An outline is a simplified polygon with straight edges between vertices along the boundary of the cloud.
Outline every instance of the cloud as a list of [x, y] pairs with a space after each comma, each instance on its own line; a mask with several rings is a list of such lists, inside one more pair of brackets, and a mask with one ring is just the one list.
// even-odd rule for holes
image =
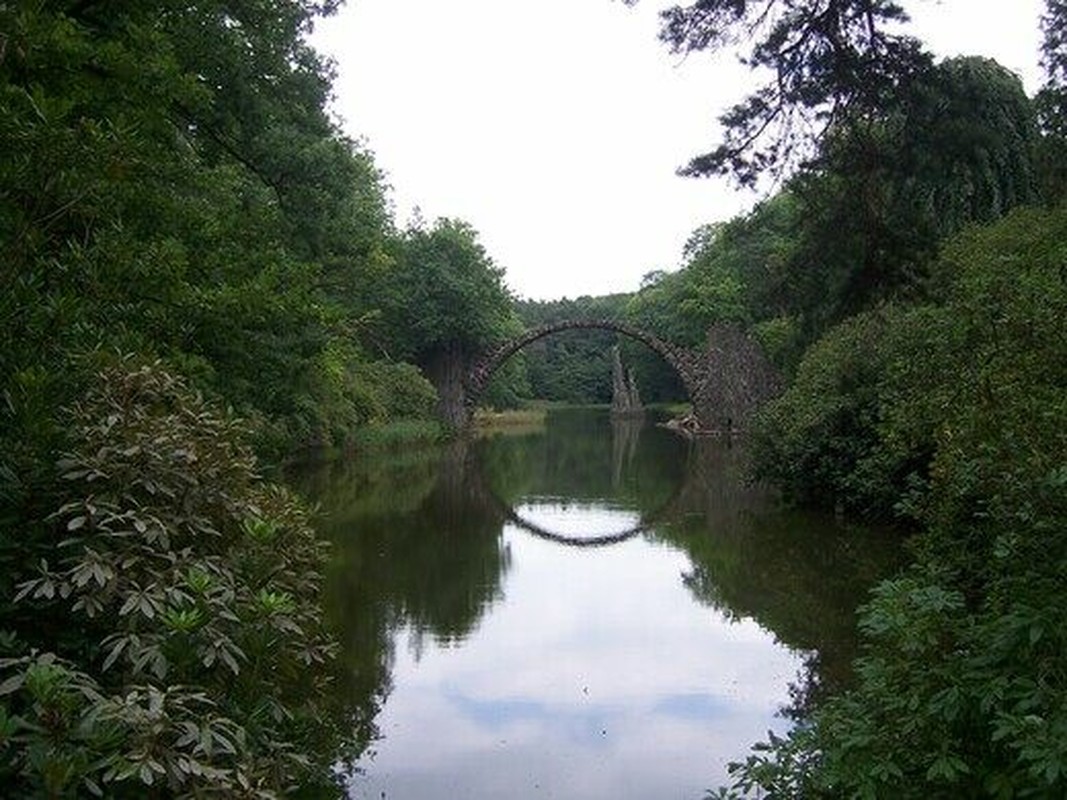
[[[676, 268], [688, 233], [701, 224], [731, 217], [750, 206], [756, 198], [719, 180], [681, 179], [673, 170], [716, 142], [716, 116], [747, 92], [752, 78], [732, 57], [698, 54], [681, 61], [656, 41], [657, 15], [666, 0], [646, 0], [631, 9], [617, 2], [557, 0], [518, 4], [489, 0], [358, 0], [320, 23], [313, 42], [338, 61], [337, 108], [352, 135], [365, 137], [391, 181], [401, 222], [417, 204], [427, 218], [457, 215], [474, 225], [514, 291], [527, 297], [550, 298], [635, 290], [646, 271]], [[1036, 87], [1036, 16], [1041, 0], [1020, 0], [1008, 9], [1001, 0], [953, 0], [944, 3], [914, 2], [907, 4], [938, 53], [987, 52], [1027, 76], [1028, 87]]]

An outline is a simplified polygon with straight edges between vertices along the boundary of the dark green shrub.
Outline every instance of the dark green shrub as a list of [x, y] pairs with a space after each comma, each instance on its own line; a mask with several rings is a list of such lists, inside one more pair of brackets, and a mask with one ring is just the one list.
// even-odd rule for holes
[[[242, 425], [220, 414], [158, 365], [120, 365], [102, 372], [87, 396], [70, 411], [72, 449], [57, 465], [63, 501], [50, 518], [55, 550], [20, 584], [17, 601], [36, 612], [40, 630], [24, 632], [19, 654], [0, 663], [0, 721], [4, 784], [17, 796], [73, 797], [102, 791], [109, 796], [278, 797], [298, 784], [329, 783], [329, 760], [337, 754], [324, 691], [335, 646], [324, 630], [318, 601], [325, 555], [300, 504], [287, 491], [258, 481], [254, 457], [242, 443]], [[57, 628], [66, 628], [69, 645], [55, 654]]]
[[360, 425], [373, 424], [405, 419], [423, 420], [432, 418], [437, 398], [436, 391], [416, 367], [406, 363], [380, 362], [353, 363], [350, 367], [349, 381]]
[[845, 320], [812, 346], [803, 358], [791, 388], [765, 411], [756, 440], [756, 467], [759, 474], [778, 483], [796, 500], [809, 505], [840, 506], [867, 516], [892, 517], [908, 493], [925, 485], [932, 445], [933, 416], [930, 409], [918, 408], [895, 429], [886, 425], [895, 397], [912, 392], [916, 377], [902, 368], [921, 364], [931, 339], [939, 335], [940, 320], [927, 309], [905, 309], [889, 306]]

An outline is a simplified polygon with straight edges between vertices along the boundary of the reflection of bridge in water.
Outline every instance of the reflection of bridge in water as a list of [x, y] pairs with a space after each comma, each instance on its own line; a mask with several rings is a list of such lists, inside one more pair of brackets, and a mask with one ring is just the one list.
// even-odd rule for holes
[[[687, 518], [702, 517], [710, 531], [730, 523], [752, 506], [753, 501], [766, 495], [766, 489], [746, 484], [743, 450], [733, 448], [725, 441], [690, 440], [686, 445], [684, 478], [665, 503], [650, 511], [633, 510], [639, 514], [639, 521], [619, 531], [574, 535], [551, 530], [544, 524], [526, 518], [496, 493], [484, 475], [479, 458], [466, 439], [460, 437], [448, 449], [444, 470], [464, 499], [484, 513], [545, 541], [576, 548], [594, 548], [612, 546], [653, 531], [657, 527]], [[615, 421], [612, 425], [612, 486], [618, 488], [627, 467], [634, 459], [641, 425], [640, 421]]]
[[620, 532], [589, 535], [573, 536], [552, 531], [523, 517], [511, 507], [498, 498], [490, 490], [490, 495], [498, 504], [498, 511], [508, 523], [538, 538], [566, 546], [580, 548], [592, 548], [603, 547], [621, 543], [638, 536], [650, 529], [655, 523], [654, 519], [642, 519], [636, 524]]

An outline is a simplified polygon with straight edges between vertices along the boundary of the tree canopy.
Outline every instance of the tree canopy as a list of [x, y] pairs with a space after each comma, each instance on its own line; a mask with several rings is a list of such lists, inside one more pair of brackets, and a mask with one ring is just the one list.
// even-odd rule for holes
[[430, 228], [414, 225], [402, 235], [398, 259], [389, 279], [389, 294], [385, 311], [390, 341], [400, 348], [399, 355], [424, 365], [446, 348], [472, 354], [522, 328], [513, 309], [513, 298], [503, 282], [503, 270], [495, 265], [478, 240], [477, 232], [468, 224], [461, 221], [441, 218]]
[[917, 39], [899, 32], [900, 25], [909, 19], [900, 5], [890, 0], [699, 0], [690, 4], [673, 6], [662, 12], [661, 38], [675, 53], [728, 50], [741, 43], [747, 49], [740, 59], [757, 74], [758, 88], [719, 117], [724, 130], [723, 142], [709, 152], [693, 158], [681, 173], [688, 175], [732, 175], [740, 184], [752, 186], [768, 175], [779, 178], [818, 156], [818, 145], [830, 131], [846, 126], [862, 126], [879, 117], [901, 87], [930, 66], [930, 59]]
[[[778, 190], [745, 215], [695, 231], [677, 272], [654, 271], [635, 295], [517, 305], [473, 227], [450, 218], [397, 231], [373, 154], [340, 133], [330, 113], [332, 67], [307, 44], [313, 23], [337, 4], [304, 0], [0, 3], [0, 573], [0, 778], [18, 794], [142, 796], [274, 796], [299, 783], [330, 782], [330, 758], [347, 737], [322, 684], [302, 680], [309, 663], [328, 663], [334, 649], [316, 601], [323, 557], [299, 500], [260, 481], [249, 443], [275, 461], [302, 445], [350, 444], [361, 425], [429, 416], [436, 394], [423, 375], [450, 353], [473, 354], [529, 325], [565, 316], [618, 317], [681, 344], [700, 346], [711, 323], [744, 323], [793, 378], [791, 388], [763, 418], [761, 469], [796, 498], [921, 527], [913, 569], [879, 589], [862, 619], [870, 650], [858, 666], [857, 685], [787, 739], [772, 742], [738, 770], [738, 787], [800, 797], [824, 791], [872, 796], [1063, 796], [1067, 777], [1064, 646], [1065, 287], [1062, 255], [1067, 189], [1067, 2], [1047, 0], [1043, 24], [1046, 85], [1035, 100], [996, 62], [971, 56], [936, 63], [905, 30], [902, 5], [886, 0], [696, 0], [664, 11], [661, 38], [678, 54], [742, 48], [757, 88], [723, 115], [724, 141], [683, 168], [686, 175], [728, 175], [749, 187], [768, 177]], [[530, 390], [570, 400], [605, 399], [613, 335], [538, 341], [496, 387], [507, 403]], [[646, 399], [672, 396], [664, 364], [630, 350]], [[469, 604], [456, 600], [456, 633], [469, 628]], [[491, 546], [471, 572], [500, 565]]]

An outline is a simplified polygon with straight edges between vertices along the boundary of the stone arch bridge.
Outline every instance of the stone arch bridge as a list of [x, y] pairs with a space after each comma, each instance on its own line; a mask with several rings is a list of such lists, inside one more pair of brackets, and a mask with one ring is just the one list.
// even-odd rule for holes
[[580, 319], [555, 322], [530, 329], [512, 339], [472, 356], [454, 350], [442, 352], [427, 368], [428, 376], [438, 390], [440, 416], [451, 428], [463, 430], [469, 426], [474, 409], [496, 370], [513, 355], [537, 340], [568, 330], [609, 330], [640, 342], [662, 357], [677, 373], [688, 394], [701, 430], [707, 432], [726, 432], [746, 429], [755, 410], [778, 391], [779, 379], [759, 345], [735, 323], [714, 324], [708, 331], [705, 348], [699, 349], [675, 344], [633, 325], [611, 319]]

